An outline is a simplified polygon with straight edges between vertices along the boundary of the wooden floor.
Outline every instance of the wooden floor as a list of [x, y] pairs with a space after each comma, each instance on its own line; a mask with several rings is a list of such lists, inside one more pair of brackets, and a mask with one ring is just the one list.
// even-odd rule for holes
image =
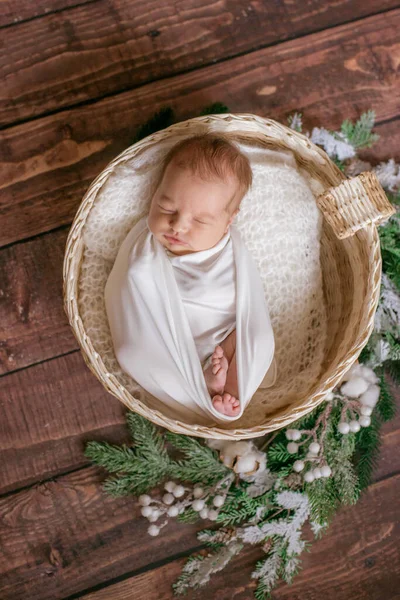
[[[106, 473], [88, 463], [82, 452], [87, 441], [129, 442], [122, 403], [106, 393], [85, 365], [62, 308], [62, 259], [68, 230], [85, 190], [107, 163], [132, 143], [139, 125], [164, 106], [172, 106], [179, 120], [197, 116], [206, 105], [220, 100], [233, 112], [251, 112], [287, 123], [287, 116], [298, 110], [304, 114], [305, 130], [319, 125], [337, 129], [345, 118], [356, 119], [369, 108], [375, 109], [380, 141], [362, 156], [373, 161], [400, 158], [400, 1], [391, 0], [224, 0], [147, 0], [3, 0], [0, 4], [1, 65], [0, 124], [1, 128], [0, 271], [1, 466], [0, 471], [0, 600], [112, 599], [171, 600], [171, 587], [187, 557], [199, 545], [195, 533], [201, 526], [171, 524], [160, 538], [150, 538], [133, 498], [112, 499], [100, 491]], [[283, 583], [273, 594], [274, 600], [389, 600], [400, 598], [399, 515], [400, 473], [400, 417], [385, 425], [380, 461], [371, 486], [357, 505], [340, 510], [329, 533], [303, 555], [302, 570], [291, 587]], [[212, 579], [207, 589], [189, 594], [188, 599], [250, 600], [254, 589], [248, 578], [260, 551], [253, 548]]]

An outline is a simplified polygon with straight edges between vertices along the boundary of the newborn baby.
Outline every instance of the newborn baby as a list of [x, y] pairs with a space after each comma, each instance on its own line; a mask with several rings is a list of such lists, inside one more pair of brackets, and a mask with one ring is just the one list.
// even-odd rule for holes
[[[242, 355], [253, 364], [256, 353], [259, 358], [256, 376], [251, 385], [257, 388], [268, 370], [271, 386], [276, 378], [273, 335], [259, 274], [237, 232], [232, 236], [231, 224], [240, 209], [240, 202], [252, 184], [252, 171], [247, 157], [225, 136], [206, 133], [182, 141], [173, 147], [166, 156], [147, 217], [139, 222], [124, 241], [106, 286], [106, 307], [116, 355], [122, 367], [149, 391], [152, 384], [165, 367], [164, 381], [170, 385], [173, 369], [164, 366], [160, 357], [150, 381], [140, 380], [146, 366], [139, 367], [140, 355], [136, 357], [136, 372], [132, 370], [133, 339], [128, 341], [128, 319], [120, 321], [127, 312], [137, 316], [131, 337], [138, 341], [139, 332], [146, 327], [144, 312], [153, 319], [152, 329], [162, 327], [157, 320], [167, 322], [162, 338], [179, 369], [179, 361], [185, 362], [184, 350], [178, 360], [174, 355], [181, 350], [177, 339], [186, 326], [186, 337], [180, 339], [181, 346], [189, 344], [186, 354], [191, 350], [190, 343], [194, 343], [202, 367], [204, 381], [215, 412], [228, 418], [237, 418], [250, 398], [240, 398], [238, 378], [237, 333], [237, 306], [241, 307], [241, 366], [251, 368]], [[160, 287], [147, 290], [146, 304], [139, 309], [138, 299], [146, 285]], [[157, 255], [162, 264], [160, 272], [150, 271]], [[186, 372], [200, 385], [192, 365], [186, 364]], [[267, 349], [262, 358], [258, 345], [262, 337]], [[156, 307], [156, 296], [163, 294], [165, 306]], [[185, 312], [184, 317], [170, 317], [174, 313]], [[173, 398], [172, 388], [168, 388], [168, 400]], [[174, 273], [174, 282], [167, 278], [170, 271]], [[137, 279], [134, 293], [132, 286], [132, 277]], [[162, 287], [159, 280], [166, 276]], [[152, 346], [155, 357], [158, 350]], [[171, 343], [165, 340], [170, 335]]]

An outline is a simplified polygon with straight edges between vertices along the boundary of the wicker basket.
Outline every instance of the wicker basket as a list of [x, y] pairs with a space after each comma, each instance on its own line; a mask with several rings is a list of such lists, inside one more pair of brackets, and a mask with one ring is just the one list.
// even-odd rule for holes
[[[381, 271], [380, 243], [376, 225], [387, 219], [395, 212], [374, 174], [367, 172], [349, 180], [344, 175], [321, 149], [315, 145], [305, 136], [275, 121], [250, 114], [226, 114], [201, 117], [182, 122], [147, 137], [129, 148], [108, 165], [92, 184], [85, 195], [75, 218], [68, 237], [64, 262], [64, 300], [66, 312], [87, 364], [106, 389], [129, 408], [157, 424], [175, 432], [206, 438], [241, 439], [257, 437], [288, 425], [316, 407], [335, 386], [354, 362], [367, 342], [373, 328], [374, 317], [379, 298]], [[313, 394], [297, 398], [295, 402], [247, 428], [226, 429], [185, 423], [149, 406], [146, 402], [134, 397], [121, 383], [113, 373], [109, 373], [86, 332], [78, 307], [78, 285], [84, 246], [83, 235], [86, 221], [100, 190], [114, 169], [144, 150], [171, 136], [189, 135], [200, 125], [216, 132], [223, 132], [239, 142], [254, 143], [272, 149], [291, 150], [299, 167], [321, 183], [325, 192], [315, 199], [324, 217], [320, 255], [328, 323], [328, 335], [320, 377], [313, 384]]]

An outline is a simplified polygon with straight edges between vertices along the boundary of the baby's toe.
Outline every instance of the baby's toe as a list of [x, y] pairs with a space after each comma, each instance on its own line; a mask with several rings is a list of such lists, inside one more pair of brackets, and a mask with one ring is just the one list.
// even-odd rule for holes
[[224, 404], [221, 395], [216, 395], [212, 398], [212, 402], [215, 409], [219, 412], [224, 413]]
[[223, 356], [224, 352], [221, 346], [217, 345], [215, 349], [213, 355], [214, 356], [220, 358]]

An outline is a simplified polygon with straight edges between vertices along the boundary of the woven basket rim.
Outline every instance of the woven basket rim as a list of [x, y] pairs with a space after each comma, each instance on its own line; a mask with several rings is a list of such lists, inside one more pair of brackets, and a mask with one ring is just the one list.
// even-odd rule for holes
[[[292, 150], [296, 158], [296, 144], [301, 144], [304, 151], [310, 153], [319, 159], [318, 167], [330, 181], [326, 191], [348, 179], [331, 160], [327, 154], [304, 135], [274, 120], [249, 113], [226, 113], [222, 115], [208, 115], [194, 118], [171, 125], [167, 128], [152, 134], [130, 146], [111, 161], [92, 182], [81, 201], [67, 238], [63, 267], [63, 290], [64, 308], [77, 341], [86, 363], [95, 376], [110, 393], [121, 401], [130, 409], [155, 423], [172, 431], [205, 438], [231, 439], [245, 439], [258, 437], [281, 428], [298, 419], [314, 409], [335, 386], [346, 372], [357, 359], [373, 328], [373, 319], [379, 299], [379, 285], [381, 273], [381, 262], [379, 238], [376, 226], [372, 223], [365, 225], [363, 231], [368, 234], [371, 266], [366, 287], [370, 297], [368, 324], [353, 342], [351, 347], [330, 376], [323, 380], [319, 380], [313, 393], [305, 402], [303, 398], [300, 406], [292, 405], [288, 408], [280, 410], [265, 423], [250, 427], [230, 429], [200, 425], [191, 425], [177, 419], [166, 417], [160, 410], [152, 409], [129, 392], [112, 373], [108, 373], [101, 357], [94, 348], [92, 342], [85, 329], [79, 312], [78, 299], [78, 287], [84, 243], [82, 238], [86, 221], [102, 188], [116, 167], [133, 158], [136, 154], [157, 143], [174, 132], [185, 133], [193, 123], [216, 124], [226, 122], [240, 125], [245, 123], [254, 127], [253, 135], [248, 131], [239, 131], [242, 135], [249, 134], [249, 142], [262, 134], [261, 128], [269, 128], [272, 134], [268, 139], [272, 142], [284, 142], [287, 150]], [[298, 410], [293, 418], [293, 409]]]

